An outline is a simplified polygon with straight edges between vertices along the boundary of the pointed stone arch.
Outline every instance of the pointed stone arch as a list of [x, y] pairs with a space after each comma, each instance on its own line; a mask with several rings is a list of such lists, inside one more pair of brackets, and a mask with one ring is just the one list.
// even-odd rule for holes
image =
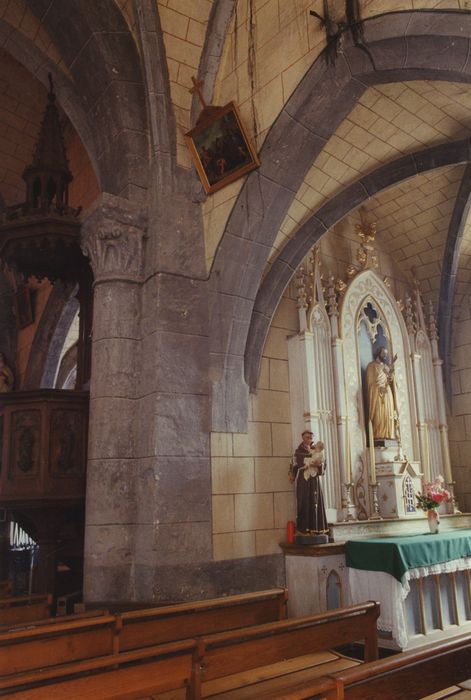
[[[141, 66], [135, 41], [117, 5], [113, 2], [108, 3], [106, 13], [96, 4], [71, 0], [65, 3], [59, 1], [29, 0], [28, 5], [49, 35], [54, 37], [54, 44], [69, 74], [70, 80], [57, 65], [27, 37], [4, 21], [0, 21], [0, 44], [46, 86], [48, 71], [53, 74], [58, 100], [72, 122], [87, 150], [102, 190], [115, 194], [135, 197], [146, 191], [148, 153], [146, 127], [147, 123]], [[90, 75], [92, 64], [94, 68], [93, 80]]]
[[[471, 34], [471, 17], [467, 12], [422, 10], [389, 13], [364, 22], [369, 54], [350, 44], [334, 66], [325, 64], [322, 54], [309, 69], [275, 121], [261, 151], [261, 167], [247, 179], [228, 220], [211, 272], [212, 314], [211, 342], [216, 390], [214, 397], [213, 424], [216, 430], [241, 429], [247, 419], [240, 401], [245, 401], [248, 387], [255, 389], [261, 352], [270, 321], [284, 289], [295, 270], [292, 261], [299, 258], [346, 210], [338, 196], [322, 207], [322, 219], [315, 213], [307, 225], [303, 226], [280, 254], [261, 283], [273, 242], [291, 202], [309, 168], [325, 144], [368, 86], [380, 83], [425, 79], [471, 82], [470, 42]], [[349, 211], [383, 188], [424, 170], [451, 162], [469, 162], [469, 144], [467, 140], [459, 144], [466, 149], [452, 156], [452, 147], [447, 144], [436, 152], [437, 162], [431, 163], [432, 148], [415, 157], [407, 156], [395, 162], [394, 173], [386, 166], [349, 187], [342, 194], [349, 202]]]

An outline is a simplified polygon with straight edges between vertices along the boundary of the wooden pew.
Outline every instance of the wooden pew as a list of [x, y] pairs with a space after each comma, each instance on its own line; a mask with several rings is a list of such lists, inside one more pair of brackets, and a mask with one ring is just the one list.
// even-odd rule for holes
[[0, 679], [0, 697], [7, 697], [13, 700], [104, 700], [131, 700], [174, 690], [183, 689], [183, 696], [189, 700], [193, 699], [194, 674], [197, 668], [197, 643], [193, 639], [147, 648], [142, 650], [107, 656], [22, 674]]
[[192, 603], [186, 603], [147, 610], [134, 611], [120, 615], [106, 615], [82, 619], [60, 617], [20, 630], [14, 629], [7, 632], [0, 631], [0, 676], [17, 673], [69, 662], [131, 650], [210, 633], [216, 630], [226, 630], [286, 618], [287, 589], [275, 589], [266, 591]]
[[374, 698], [381, 698], [381, 700], [397, 700], [403, 696], [404, 691], [407, 687], [407, 700], [417, 700], [425, 696], [462, 682], [471, 678], [471, 635], [469, 634], [414, 651], [406, 652], [334, 675], [344, 686], [344, 697], [349, 700], [368, 700]]
[[76, 660], [89, 659], [95, 656], [104, 656], [117, 652], [117, 625], [115, 616], [105, 616], [95, 618], [39, 625], [31, 629], [17, 630], [0, 634], [0, 677], [46, 667], [62, 664]]
[[159, 644], [185, 638], [192, 638], [213, 633], [287, 619], [286, 609], [288, 594], [286, 589], [274, 589], [266, 591], [195, 602], [185, 603], [151, 609], [126, 612], [118, 616], [119, 636], [119, 651], [126, 651], [154, 644]]
[[12, 624], [48, 617], [50, 614], [52, 602], [52, 596], [49, 594], [37, 594], [24, 596], [0, 598], [0, 624]]
[[[337, 684], [337, 688], [331, 688], [329, 698], [341, 700], [400, 700], [418, 700], [465, 682], [471, 677], [471, 635], [468, 634], [419, 649], [398, 654], [388, 658], [363, 664], [335, 673], [331, 676], [311, 682], [293, 683], [290, 687], [279, 692], [272, 693], [271, 700], [311, 700], [324, 690], [320, 685], [320, 680], [324, 681], [329, 689], [328, 683]], [[450, 696], [460, 700], [459, 688], [455, 688], [457, 695], [450, 691]]]
[[378, 658], [376, 621], [379, 615], [379, 603], [369, 602], [362, 605], [357, 605], [317, 615], [262, 625], [252, 628], [216, 634], [200, 639], [201, 671], [196, 678], [195, 698], [231, 698], [258, 699], [262, 694], [282, 690], [283, 686], [297, 680], [311, 680], [356, 664], [357, 662], [327, 650], [360, 640], [365, 640], [365, 658], [370, 661]]
[[10, 624], [0, 624], [0, 636], [2, 633], [18, 631], [29, 630], [39, 627], [44, 627], [45, 625], [58, 624], [76, 620], [95, 618], [110, 614], [108, 610], [99, 610], [94, 610], [71, 614], [66, 616], [52, 617], [41, 619]]
[[[294, 684], [287, 688], [278, 691], [270, 689], [266, 692], [262, 692], [258, 695], [257, 700], [305, 700], [309, 697], [310, 700], [344, 700], [343, 689], [341, 684], [335, 680], [335, 678], [326, 676], [311, 681], [307, 683], [300, 683]], [[309, 688], [309, 696], [306, 695], [306, 688]]]
[[4, 580], [0, 580], [0, 598], [2, 598], [11, 594], [12, 586], [12, 582], [8, 579]]

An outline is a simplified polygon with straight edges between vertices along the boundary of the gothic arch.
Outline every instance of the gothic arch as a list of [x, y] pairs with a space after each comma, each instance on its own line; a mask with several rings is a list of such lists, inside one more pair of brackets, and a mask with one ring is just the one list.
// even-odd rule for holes
[[[300, 259], [311, 243], [343, 216], [341, 202], [337, 196], [323, 207], [323, 218], [312, 217], [309, 227], [303, 226], [274, 262], [261, 287], [260, 283], [272, 244], [291, 202], [309, 168], [327, 141], [367, 87], [379, 83], [425, 79], [471, 82], [469, 55], [471, 31], [471, 18], [468, 13], [434, 10], [390, 13], [364, 22], [369, 55], [350, 44], [334, 66], [326, 64], [322, 55], [312, 65], [275, 121], [261, 151], [261, 167], [248, 178], [231, 213], [214, 262], [211, 277], [214, 304], [220, 313], [213, 313], [212, 341], [213, 353], [221, 379], [214, 400], [226, 402], [215, 409], [217, 429], [230, 428], [227, 417], [229, 396], [244, 396], [245, 381], [254, 389], [258, 372], [259, 358], [269, 324], [284, 289], [295, 269], [285, 255]], [[349, 201], [349, 211], [368, 197], [394, 182], [419, 172], [445, 163], [425, 164], [418, 159], [408, 156], [397, 160], [395, 177], [391, 180], [391, 172], [382, 168], [348, 188], [343, 194]], [[469, 161], [469, 141], [464, 154], [456, 153], [453, 162]]]
[[[50, 36], [54, 36], [54, 43], [70, 75], [70, 79], [27, 37], [4, 21], [0, 21], [0, 41], [3, 48], [22, 64], [46, 86], [48, 71], [53, 74], [58, 100], [72, 122], [88, 152], [102, 190], [115, 194], [128, 194], [127, 189], [133, 186], [142, 189], [147, 187], [146, 166], [148, 160], [145, 101], [139, 57], [134, 40], [118, 7], [112, 2], [104, 13], [95, 3], [82, 3], [78, 0], [45, 2], [41, 0], [28, 0], [28, 6], [42, 24]], [[88, 69], [92, 64], [95, 72], [92, 80]]]
[[[398, 356], [395, 366], [397, 390], [398, 408], [401, 419], [401, 441], [410, 460], [417, 454], [417, 439], [415, 433], [415, 410], [411, 411], [414, 406], [414, 383], [410, 368], [409, 357], [410, 353], [408, 335], [403, 317], [391, 292], [377, 274], [371, 270], [365, 270], [357, 275], [350, 284], [342, 301], [339, 322], [339, 331], [343, 344], [344, 358], [356, 358], [358, 351], [358, 323], [360, 310], [371, 300], [378, 309], [387, 327], [394, 352]], [[358, 371], [358, 363], [345, 362], [345, 384], [347, 395], [347, 413], [361, 429], [361, 440], [365, 434], [364, 425], [360, 426], [359, 415], [355, 416], [358, 409], [358, 396], [360, 377]], [[361, 453], [364, 449], [363, 443], [354, 443], [356, 431], [352, 430], [352, 450]]]
[[[391, 292], [378, 275], [373, 270], [365, 270], [357, 275], [349, 285], [342, 301], [339, 320], [339, 331], [344, 359], [344, 380], [347, 416], [349, 429], [352, 470], [352, 479], [356, 484], [365, 482], [368, 461], [366, 438], [367, 433], [363, 408], [358, 335], [361, 311], [368, 302], [372, 302], [387, 328], [393, 351], [398, 356], [395, 365], [395, 381], [398, 413], [400, 421], [401, 444], [409, 460], [416, 460], [419, 456], [419, 450], [415, 416], [416, 412], [414, 381], [410, 364], [410, 351], [408, 334], [403, 317]], [[357, 489], [357, 495], [360, 512], [369, 512], [368, 495], [361, 489]]]
[[464, 163], [471, 161], [471, 139], [464, 139], [459, 141], [439, 145], [398, 159], [361, 178], [335, 196], [312, 215], [285, 246], [276, 259], [263, 280], [255, 300], [245, 354], [245, 377], [251, 389], [255, 389], [262, 349], [271, 319], [286, 287], [303, 258], [309, 250], [330, 228], [369, 198], [384, 189], [420, 173], [447, 165]]

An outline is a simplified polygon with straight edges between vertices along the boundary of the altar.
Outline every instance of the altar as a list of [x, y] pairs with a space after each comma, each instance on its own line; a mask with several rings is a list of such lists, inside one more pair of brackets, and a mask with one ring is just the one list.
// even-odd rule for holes
[[[338, 524], [335, 529], [336, 541], [324, 546], [281, 545], [285, 555], [286, 576], [289, 593], [288, 614], [294, 617], [318, 613], [360, 601], [377, 600], [381, 603], [381, 615], [379, 623], [379, 646], [401, 650], [415, 648], [471, 631], [471, 514], [442, 516], [442, 534], [436, 535], [427, 534], [427, 520], [423, 517], [407, 520], [358, 521]], [[369, 569], [357, 569], [347, 565], [353, 561], [358, 562], [358, 554], [363, 548], [370, 549], [369, 556], [359, 555]], [[394, 543], [398, 541], [404, 544], [395, 552]], [[396, 575], [382, 569], [384, 562]]]
[[470, 573], [471, 567], [471, 530], [459, 529], [436, 535], [425, 534], [390, 538], [375, 538], [346, 542], [345, 549], [348, 582], [349, 602], [354, 603], [375, 600], [381, 603], [381, 613], [378, 623], [378, 631], [391, 634], [392, 645], [406, 650], [433, 638], [448, 636], [471, 629]]
[[[470, 559], [467, 528], [471, 528], [471, 514], [461, 513], [456, 495], [449, 443], [447, 406], [435, 315], [432, 305], [424, 302], [418, 283], [399, 288], [379, 274], [375, 249], [375, 225], [364, 220], [360, 213], [360, 222], [356, 227], [359, 245], [350, 263], [326, 274], [326, 264], [332, 257], [316, 246], [297, 271], [293, 292], [297, 300], [299, 329], [287, 339], [293, 455], [302, 435], [313, 435], [303, 469], [307, 468], [317, 441], [324, 443], [325, 467], [317, 477], [316, 492], [322, 494], [329, 528], [329, 545], [301, 545], [315, 539], [303, 536], [325, 531], [318, 524], [307, 533], [296, 505], [296, 525], [302, 537], [295, 537], [295, 544], [283, 544], [291, 616], [307, 615], [369, 599], [381, 601], [381, 644], [399, 649], [415, 648], [471, 629]], [[380, 537], [367, 568], [351, 567], [352, 551]], [[441, 535], [431, 537], [422, 507], [430, 494], [437, 496], [427, 508], [435, 508], [441, 519]], [[395, 574], [378, 566], [387, 560], [403, 562], [404, 568]], [[387, 538], [400, 538], [401, 543], [388, 543]], [[349, 551], [348, 541], [356, 541]]]

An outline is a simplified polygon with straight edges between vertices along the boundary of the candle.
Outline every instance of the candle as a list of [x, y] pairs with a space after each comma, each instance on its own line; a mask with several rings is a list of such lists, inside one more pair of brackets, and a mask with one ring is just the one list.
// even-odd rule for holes
[[430, 458], [429, 443], [429, 434], [428, 425], [426, 422], [424, 425], [425, 451], [426, 458], [425, 463], [425, 477], [427, 481], [431, 480]]
[[376, 482], [375, 456], [374, 441], [373, 429], [371, 419], [369, 422], [369, 436], [370, 458], [370, 471], [371, 483], [375, 484]]
[[288, 521], [287, 524], [287, 543], [292, 545], [295, 541], [295, 525], [294, 521]]
[[352, 483], [352, 470], [351, 459], [350, 446], [349, 427], [347, 421], [346, 428], [346, 479], [347, 483]]

